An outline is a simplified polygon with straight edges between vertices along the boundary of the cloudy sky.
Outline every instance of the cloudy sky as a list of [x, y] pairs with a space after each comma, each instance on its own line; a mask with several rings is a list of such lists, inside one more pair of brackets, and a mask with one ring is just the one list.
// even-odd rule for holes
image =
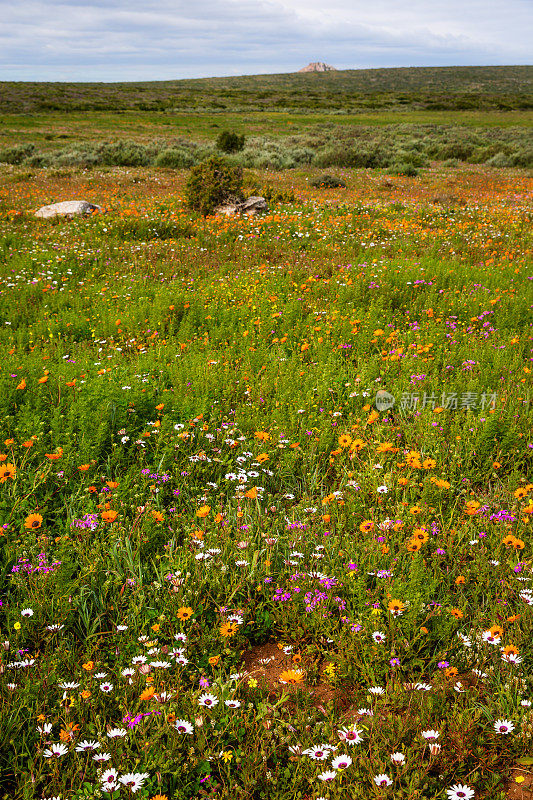
[[311, 61], [325, 61], [340, 69], [395, 66], [533, 64], [533, 0], [145, 0], [0, 0], [0, 80], [99, 81], [151, 80], [296, 71]]

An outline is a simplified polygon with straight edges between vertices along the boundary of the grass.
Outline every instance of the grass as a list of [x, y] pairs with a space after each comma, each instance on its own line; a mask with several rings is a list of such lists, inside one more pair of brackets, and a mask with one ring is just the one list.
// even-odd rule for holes
[[[456, 783], [470, 787], [477, 800], [505, 798], [510, 771], [527, 785], [533, 747], [531, 578], [532, 457], [531, 356], [532, 179], [525, 171], [434, 164], [417, 178], [395, 177], [378, 170], [333, 169], [347, 188], [312, 188], [315, 168], [248, 173], [247, 188], [278, 198], [264, 218], [204, 218], [188, 213], [181, 199], [187, 172], [127, 167], [89, 170], [4, 167], [0, 176], [0, 399], [3, 427], [0, 473], [0, 625], [3, 644], [0, 676], [0, 798], [227, 798], [277, 800], [350, 797], [430, 800], [452, 797]], [[83, 220], [37, 220], [32, 208], [74, 196], [103, 204], [106, 213]], [[376, 410], [378, 388], [395, 395], [393, 408]]]

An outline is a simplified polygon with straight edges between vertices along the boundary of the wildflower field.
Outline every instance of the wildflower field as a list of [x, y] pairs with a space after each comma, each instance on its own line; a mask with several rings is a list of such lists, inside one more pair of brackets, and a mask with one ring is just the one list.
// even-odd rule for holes
[[[470, 165], [452, 168], [434, 163], [418, 177], [397, 177], [370, 170], [335, 169], [347, 188], [312, 188], [316, 168], [248, 173], [248, 189], [270, 196], [270, 212], [258, 218], [199, 217], [186, 211], [182, 199], [186, 172], [144, 168], [44, 169], [4, 166], [0, 175], [0, 442], [0, 797], [16, 800], [118, 798], [271, 800], [525, 798], [533, 797], [533, 567], [531, 534], [533, 511], [532, 303], [533, 179], [525, 171]], [[45, 203], [79, 197], [103, 205], [105, 212], [86, 219], [37, 220], [31, 212]]]

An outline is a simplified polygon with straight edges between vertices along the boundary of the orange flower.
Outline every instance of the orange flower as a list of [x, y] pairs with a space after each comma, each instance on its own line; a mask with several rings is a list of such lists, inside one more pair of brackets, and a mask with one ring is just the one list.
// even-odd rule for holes
[[220, 628], [220, 633], [224, 638], [228, 637], [232, 637], [238, 631], [238, 627], [237, 623], [224, 623]]
[[423, 468], [426, 469], [432, 469], [436, 466], [436, 462], [435, 460], [431, 458], [426, 458], [422, 463]]
[[15, 465], [11, 463], [8, 463], [0, 466], [0, 483], [3, 483], [7, 481], [7, 479], [14, 479], [16, 475], [16, 469]]
[[402, 477], [398, 479], [398, 483], [400, 486], [404, 486], [408, 484], [408, 479], [404, 477]]
[[28, 516], [25, 521], [24, 526], [27, 529], [37, 529], [41, 527], [43, 520], [43, 516], [37, 513], [33, 513]]
[[429, 534], [427, 532], [424, 528], [416, 528], [413, 532], [412, 539], [420, 541], [423, 543], [427, 542], [429, 538]]
[[91, 695], [91, 692], [87, 690], [85, 690], [81, 692], [81, 695], [82, 699], [89, 699]]
[[402, 601], [395, 599], [391, 599], [388, 604], [388, 611], [395, 616], [400, 615], [405, 609], [405, 605]]
[[351, 436], [347, 434], [342, 434], [338, 439], [338, 443], [341, 448], [345, 448], [350, 446], [352, 442], [352, 440]]
[[270, 434], [268, 432], [262, 431], [258, 431], [254, 433], [255, 437], [261, 441], [266, 441], [270, 438]]
[[395, 448], [393, 444], [389, 442], [387, 442], [380, 444], [377, 448], [377, 453], [396, 452], [397, 452], [397, 448]]
[[109, 487], [107, 488], [113, 489], [118, 488], [119, 484], [117, 481], [109, 481], [105, 484]]
[[366, 442], [359, 438], [358, 439], [354, 439], [350, 447], [350, 451], [353, 452], [360, 452], [365, 446], [366, 448]]
[[89, 470], [90, 466], [90, 464], [83, 464], [78, 466], [78, 470], [82, 471], [86, 471]]
[[458, 673], [458, 672], [457, 668], [453, 667], [449, 667], [445, 669], [445, 673], [446, 677], [456, 677]]
[[188, 607], [180, 607], [178, 610], [177, 615], [180, 620], [185, 621], [189, 619], [193, 614], [193, 612], [192, 608]]
[[83, 664], [82, 663], [82, 668], [87, 671], [89, 672], [93, 670], [94, 668], [94, 661], [90, 660], [89, 661]]
[[15, 441], [13, 438], [9, 438], [5, 440], [4, 444], [7, 446], [13, 445]]
[[451, 608], [449, 613], [457, 619], [462, 619], [464, 616], [464, 612], [457, 608]]
[[258, 492], [257, 487], [253, 487], [245, 493], [245, 496], [250, 499], [256, 499], [258, 495]]
[[493, 637], [497, 636], [502, 637], [504, 633], [504, 631], [502, 627], [498, 625], [494, 625], [490, 628], [490, 632]]
[[22, 379], [20, 383], [16, 386], [17, 390], [24, 390], [26, 387], [27, 386], [26, 381], [25, 379]]
[[48, 375], [44, 375], [44, 376], [38, 379], [38, 383], [41, 384], [43, 384], [47, 382], [48, 380]]
[[258, 455], [255, 460], [259, 463], [264, 463], [269, 458], [268, 454], [264, 453], [262, 453]]
[[141, 694], [139, 698], [140, 701], [148, 700], [152, 698], [154, 696], [155, 692], [155, 687], [151, 686], [145, 689]]
[[220, 659], [220, 657], [218, 654], [217, 656], [213, 656], [208, 659], [209, 664], [212, 666], [216, 666], [218, 663]]
[[304, 680], [304, 673], [300, 670], [287, 670], [280, 673], [279, 678], [279, 683], [287, 684], [296, 685], [300, 683]]
[[416, 515], [420, 514], [422, 510], [420, 506], [415, 505], [409, 509], [409, 512], [414, 515]]
[[422, 545], [422, 542], [417, 539], [410, 539], [406, 547], [408, 552], [413, 552], [411, 553], [417, 552], [421, 549]]
[[161, 523], [164, 519], [164, 515], [160, 512], [153, 510], [152, 509], [151, 514], [153, 518], [157, 523]]
[[45, 454], [46, 458], [47, 458], [52, 461], [60, 459], [63, 454], [63, 450], [62, 448], [58, 448], [56, 453], [50, 454]]
[[361, 532], [366, 533], [371, 532], [374, 528], [375, 527], [374, 522], [373, 522], [369, 520], [365, 520], [360, 524], [359, 528]]
[[32, 439], [25, 441], [22, 444], [23, 447], [27, 448], [31, 448], [34, 444], [34, 440]]
[[112, 523], [116, 520], [118, 516], [118, 512], [114, 510], [107, 510], [107, 511], [102, 512], [101, 517], [103, 521], [108, 523]]
[[164, 404], [163, 403], [156, 405], [156, 410], [160, 411], [163, 410], [164, 406]]
[[462, 575], [460, 575], [456, 578], [455, 583], [456, 585], [460, 585], [465, 584], [466, 580], [464, 576]]
[[200, 518], [206, 518], [209, 513], [211, 509], [210, 505], [205, 505], [201, 507], [196, 511], [196, 516]]
[[74, 387], [76, 384], [76, 379], [74, 379], [74, 380], [66, 382], [65, 386], [66, 385], [68, 387]]

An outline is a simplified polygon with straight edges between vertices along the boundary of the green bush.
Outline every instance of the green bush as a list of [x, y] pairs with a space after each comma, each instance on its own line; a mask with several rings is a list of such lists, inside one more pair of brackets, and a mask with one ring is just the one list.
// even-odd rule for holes
[[341, 179], [331, 175], [326, 174], [312, 179], [310, 183], [313, 187], [322, 188], [346, 188], [346, 183]]
[[400, 175], [404, 176], [413, 177], [417, 176], [419, 172], [416, 166], [411, 163], [399, 162], [394, 162], [387, 170], [388, 174], [396, 175]]
[[0, 149], [0, 162], [16, 165], [20, 164], [28, 157], [32, 154], [35, 148], [33, 144], [23, 144]]
[[185, 188], [185, 198], [188, 208], [199, 212], [205, 216], [212, 213], [217, 206], [229, 200], [242, 198], [243, 171], [240, 166], [230, 164], [223, 157], [213, 156], [207, 160], [193, 167]]
[[225, 153], [232, 153], [240, 151], [244, 148], [245, 136], [224, 130], [219, 135], [216, 142], [216, 148]]
[[166, 148], [159, 153], [156, 158], [154, 164], [157, 167], [164, 167], [178, 169], [192, 167], [195, 163], [195, 159], [192, 153], [184, 148]]

